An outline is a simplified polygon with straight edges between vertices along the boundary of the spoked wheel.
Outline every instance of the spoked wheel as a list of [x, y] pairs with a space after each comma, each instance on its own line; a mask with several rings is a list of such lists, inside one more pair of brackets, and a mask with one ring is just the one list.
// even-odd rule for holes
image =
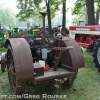
[[2, 52], [1, 59], [1, 71], [4, 72], [6, 71], [6, 60], [7, 60], [6, 56], [6, 52], [4, 52], [3, 54]]
[[93, 50], [93, 54], [94, 62], [96, 66], [97, 67], [99, 72], [100, 72], [100, 38], [96, 43]]
[[15, 94], [22, 94], [20, 93], [24, 92], [24, 88], [23, 87], [21, 82], [20, 84], [18, 83], [22, 81], [18, 81], [16, 78], [15, 68], [13, 56], [13, 52], [11, 46], [8, 46], [7, 57], [7, 64], [8, 76], [11, 89], [14, 95]]
[[73, 46], [74, 48], [68, 51], [63, 53], [61, 58], [60, 61], [60, 65], [64, 68], [73, 72], [74, 72], [74, 74], [68, 77], [66, 81], [64, 80], [66, 82], [63, 82], [67, 85], [72, 85], [76, 77], [78, 72], [78, 68], [80, 68], [84, 67], [84, 59], [81, 48], [80, 47], [77, 42], [73, 39], [69, 37], [62, 37], [62, 39], [57, 39], [54, 43], [53, 42], [54, 46], [59, 47], [64, 47]]

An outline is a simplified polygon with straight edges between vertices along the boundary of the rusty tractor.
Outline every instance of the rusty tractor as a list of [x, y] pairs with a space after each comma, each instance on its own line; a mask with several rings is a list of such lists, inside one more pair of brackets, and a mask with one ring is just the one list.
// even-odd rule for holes
[[27, 89], [29, 80], [33, 80], [34, 84], [40, 84], [41, 82], [45, 82], [50, 81], [50, 82], [58, 80], [62, 80], [63, 84], [65, 83], [67, 85], [72, 85], [75, 79], [78, 72], [78, 69], [84, 67], [84, 60], [82, 52], [80, 47], [77, 42], [73, 39], [69, 37], [61, 35], [54, 36], [47, 41], [45, 41], [45, 15], [48, 13], [44, 12], [39, 12], [42, 14], [43, 18], [43, 34], [42, 38], [41, 36], [33, 36], [29, 37], [27, 36], [23, 38], [10, 38], [6, 40], [6, 44], [5, 47], [7, 48], [7, 52], [3, 53], [2, 52], [1, 61], [1, 67], [3, 71], [7, 71], [8, 73], [9, 82], [11, 89], [14, 94], [20, 94], [25, 93], [25, 92], [28, 88]]

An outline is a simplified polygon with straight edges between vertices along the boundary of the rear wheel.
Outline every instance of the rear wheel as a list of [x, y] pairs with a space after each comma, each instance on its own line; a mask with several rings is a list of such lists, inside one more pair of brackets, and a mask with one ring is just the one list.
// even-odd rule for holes
[[25, 93], [28, 89], [28, 85], [27, 83], [29, 80], [34, 78], [34, 70], [33, 63], [31, 55], [31, 52], [28, 44], [24, 38], [16, 38], [18, 39], [14, 38], [15, 39], [11, 38], [13, 39], [9, 39], [8, 45], [7, 48], [8, 46], [7, 55], [7, 67], [9, 82], [11, 89], [14, 95], [15, 94], [21, 94]]
[[16, 77], [15, 67], [13, 55], [13, 51], [10, 45], [8, 46], [7, 57], [7, 66], [8, 74], [9, 82], [11, 89], [14, 95], [15, 94], [19, 94], [24, 93], [25, 89], [24, 91], [24, 87], [22, 83], [24, 82], [22, 80], [18, 81]]
[[[71, 75], [67, 78], [64, 78], [63, 81], [64, 82], [63, 85], [70, 86], [73, 84], [78, 72], [78, 68], [80, 68], [84, 67], [84, 60], [82, 51], [80, 47], [77, 42], [73, 39], [69, 37], [65, 37], [67, 36], [63, 37], [61, 38], [63, 39], [58, 39], [54, 41], [53, 46], [56, 47], [64, 47], [73, 46], [73, 49], [68, 50], [70, 51], [64, 52], [63, 52], [62, 56], [59, 63], [60, 63], [60, 65], [64, 68], [73, 72], [75, 73]], [[55, 52], [56, 55], [59, 53]]]
[[95, 45], [93, 51], [93, 56], [94, 60], [93, 60], [95, 64], [99, 71], [100, 71], [100, 40], [99, 38]]

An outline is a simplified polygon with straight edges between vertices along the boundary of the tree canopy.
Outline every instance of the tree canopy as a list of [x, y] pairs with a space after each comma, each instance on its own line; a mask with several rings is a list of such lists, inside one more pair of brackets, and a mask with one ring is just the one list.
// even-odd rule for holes
[[[77, 20], [83, 20], [84, 18], [83, 16], [85, 16], [87, 14], [88, 15], [88, 13], [90, 13], [91, 11], [93, 12], [91, 13], [92, 14], [92, 13], [96, 13], [96, 16], [95, 16], [95, 24], [98, 24], [98, 20], [99, 20], [99, 11], [100, 11], [100, 0], [93, 0], [93, 1], [89, 1], [89, 4], [87, 5], [88, 0], [78, 0], [75, 2], [73, 10], [72, 10], [72, 13], [73, 15], [78, 15], [77, 18], [74, 18], [74, 22], [76, 20], [77, 21]], [[89, 12], [87, 8], [90, 8], [91, 9]], [[91, 2], [94, 2], [92, 3], [92, 8], [90, 6], [91, 6]], [[89, 18], [89, 21], [91, 18]], [[93, 11], [94, 10], [94, 12]], [[95, 15], [95, 14], [94, 14]], [[92, 15], [93, 16], [93, 15]], [[91, 17], [91, 16], [90, 16]]]
[[11, 11], [8, 7], [7, 9], [3, 4], [0, 4], [0, 24], [2, 24], [6, 26], [10, 25], [14, 25], [15, 23], [15, 14], [12, 12]]
[[58, 10], [59, 12], [59, 5], [60, 5], [62, 0], [17, 0], [17, 8], [20, 10], [18, 14], [17, 13], [17, 17], [20, 17], [20, 20], [24, 20], [25, 21], [29, 18], [35, 17], [33, 18], [37, 17], [35, 18], [40, 18], [41, 15], [38, 13], [41, 11], [47, 11], [46, 2], [49, 2], [50, 4], [49, 8], [50, 7], [51, 18], [53, 18], [56, 14]]

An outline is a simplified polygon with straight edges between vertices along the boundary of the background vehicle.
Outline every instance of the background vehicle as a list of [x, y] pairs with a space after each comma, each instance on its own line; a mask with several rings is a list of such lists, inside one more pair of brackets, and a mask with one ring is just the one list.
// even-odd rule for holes
[[96, 66], [100, 72], [100, 26], [88, 25], [90, 26], [87, 25], [85, 26], [70, 26], [69, 29], [69, 37], [71, 37], [77, 41], [79, 45], [83, 47], [84, 48], [90, 49], [93, 50], [93, 55], [94, 61], [96, 65]]

